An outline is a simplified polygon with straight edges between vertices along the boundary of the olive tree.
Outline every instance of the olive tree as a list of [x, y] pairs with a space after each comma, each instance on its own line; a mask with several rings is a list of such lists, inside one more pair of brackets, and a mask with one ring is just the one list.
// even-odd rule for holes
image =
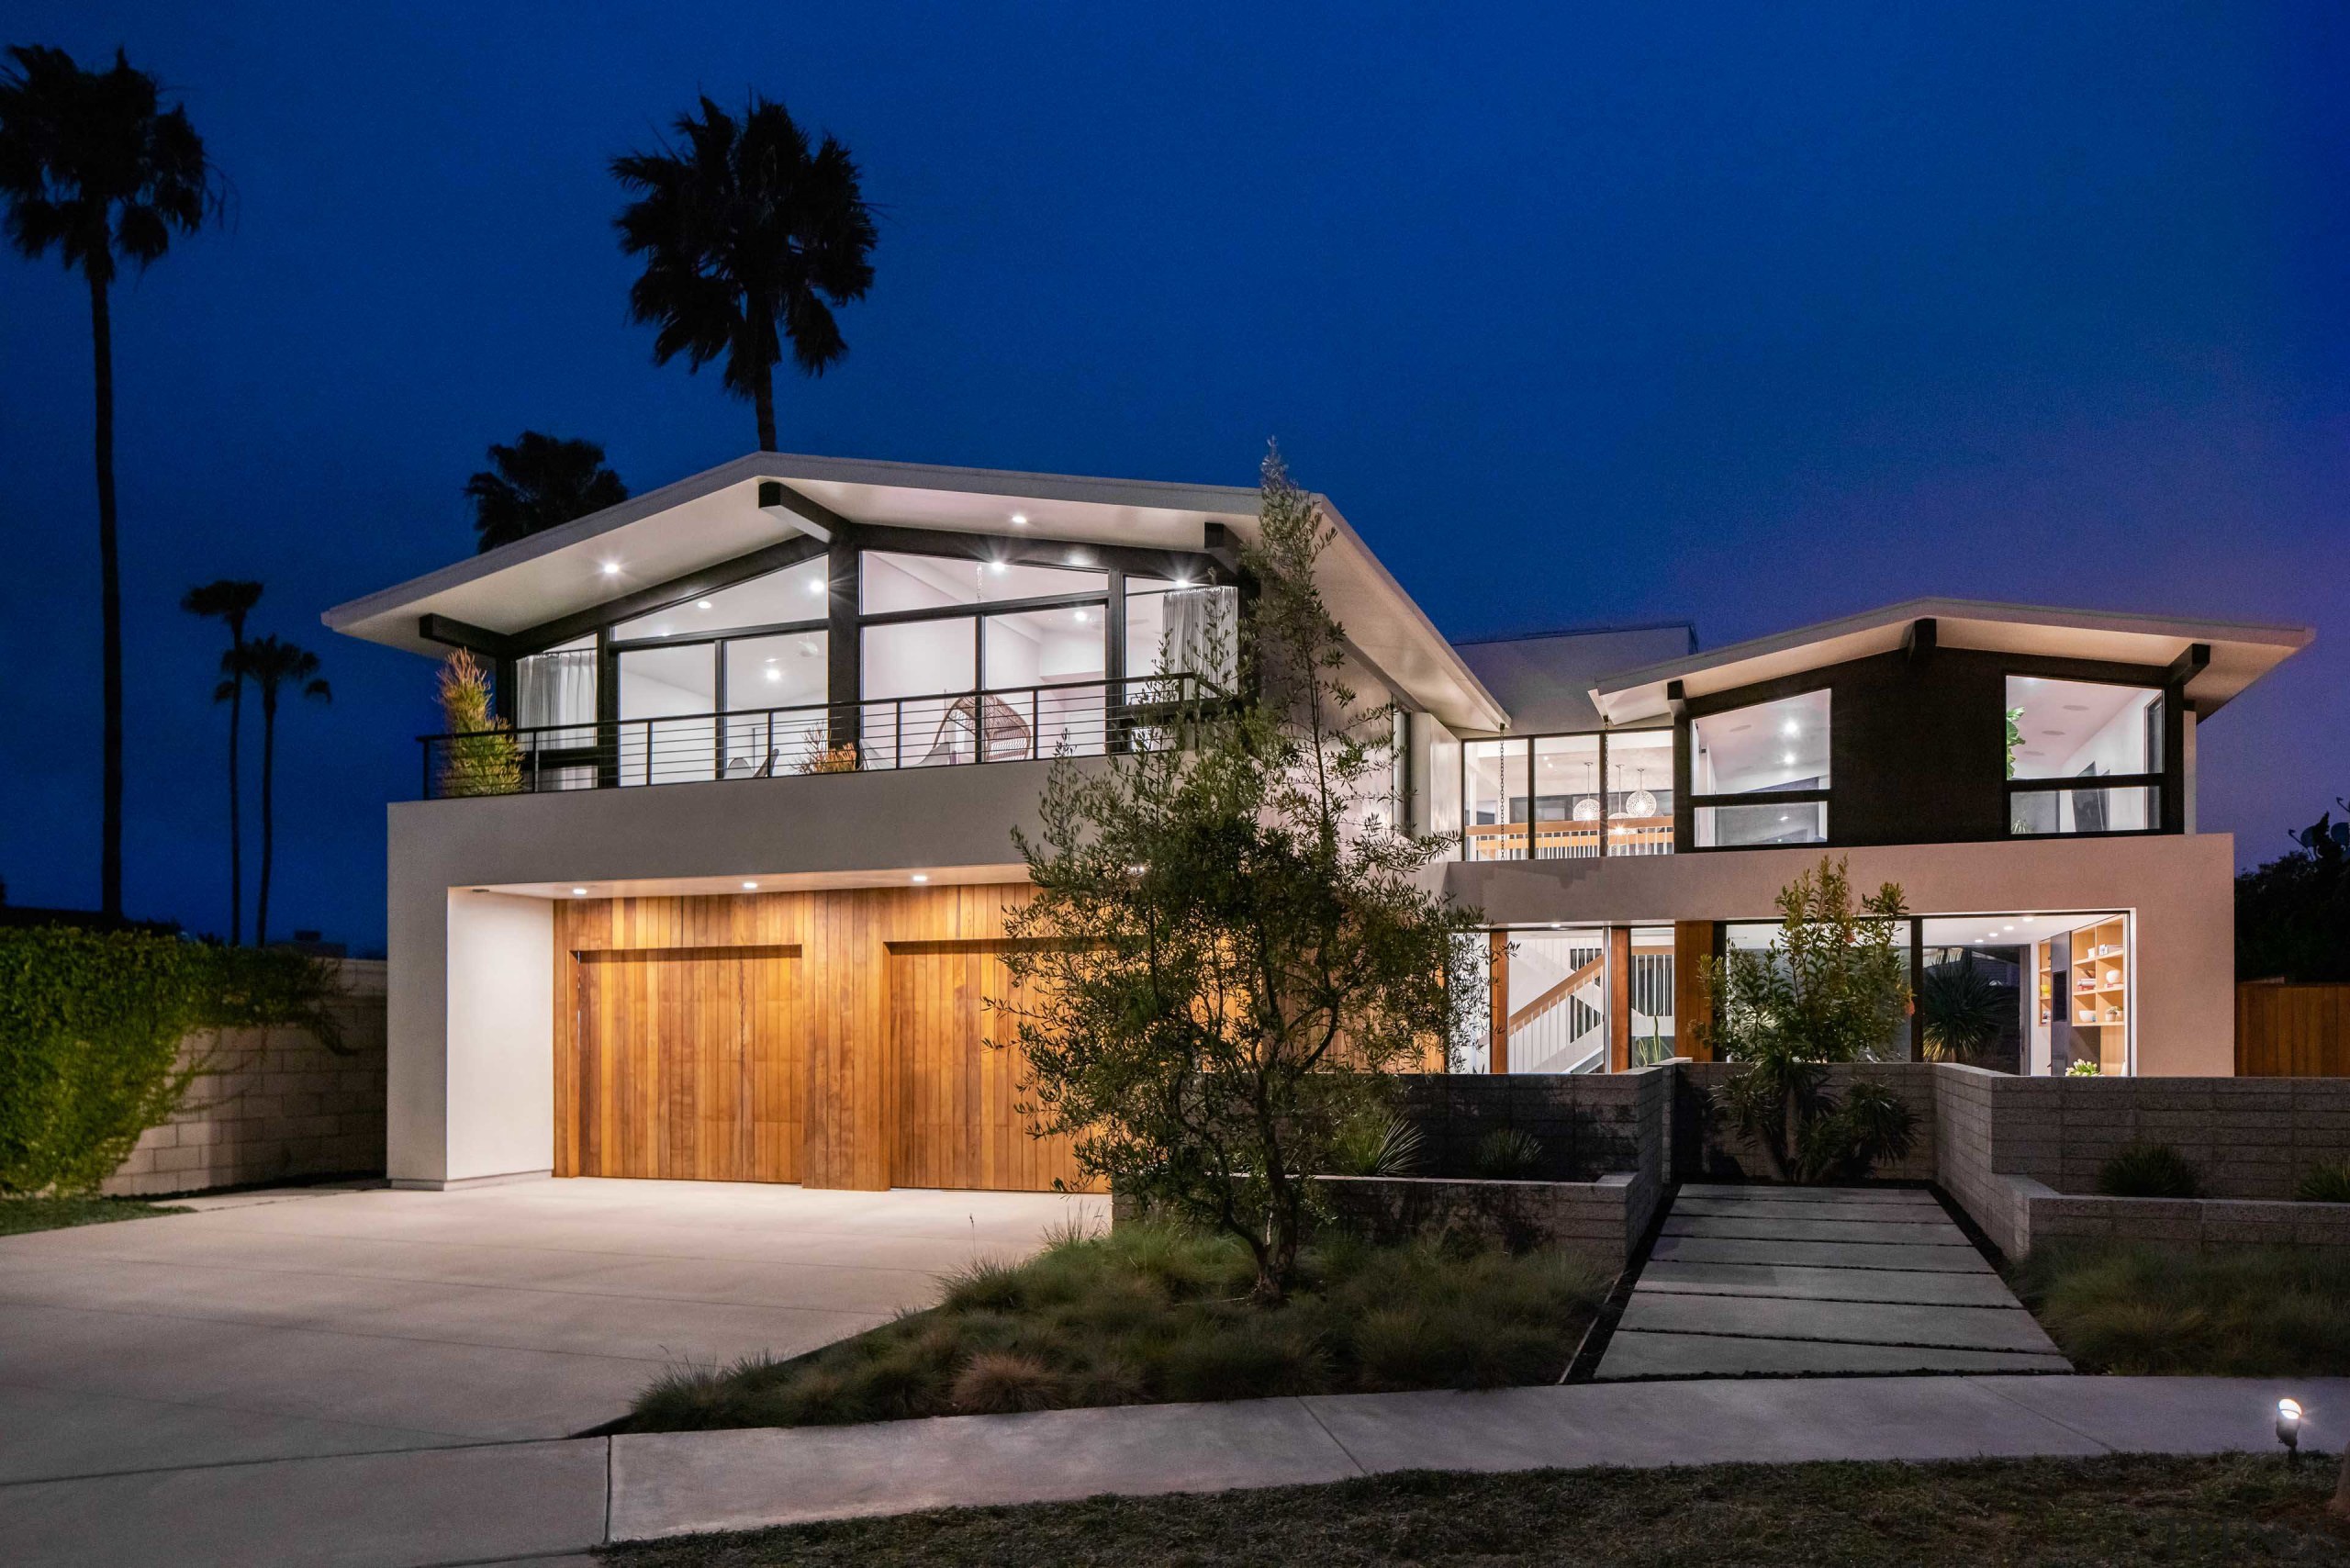
[[1259, 538], [1243, 548], [1241, 609], [1226, 630], [1231, 658], [1190, 656], [1189, 668], [1231, 668], [1233, 690], [1178, 690], [1163, 677], [1149, 744], [1105, 759], [1059, 759], [1043, 794], [1040, 832], [1016, 835], [1035, 894], [1012, 923], [1013, 995], [990, 1002], [1014, 1018], [1025, 1104], [1044, 1131], [1071, 1134], [1079, 1170], [1153, 1213], [1237, 1236], [1254, 1254], [1259, 1303], [1282, 1300], [1337, 1144], [1384, 1100], [1391, 1070], [1422, 1066], [1449, 1047], [1460, 986], [1447, 982], [1473, 916], [1429, 890], [1423, 876], [1452, 840], [1413, 834], [1392, 820], [1393, 709], [1354, 689], [1344, 633], [1316, 588], [1315, 568], [1335, 533], [1318, 501], [1291, 482], [1275, 454], [1263, 467]]

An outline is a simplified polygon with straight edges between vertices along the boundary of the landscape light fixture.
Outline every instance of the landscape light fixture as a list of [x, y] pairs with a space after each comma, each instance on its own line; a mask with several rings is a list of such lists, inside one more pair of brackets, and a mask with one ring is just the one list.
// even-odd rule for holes
[[2289, 1396], [2277, 1400], [2275, 1430], [2278, 1440], [2288, 1451], [2289, 1461], [2298, 1461], [2298, 1439], [2303, 1413], [2300, 1403]]

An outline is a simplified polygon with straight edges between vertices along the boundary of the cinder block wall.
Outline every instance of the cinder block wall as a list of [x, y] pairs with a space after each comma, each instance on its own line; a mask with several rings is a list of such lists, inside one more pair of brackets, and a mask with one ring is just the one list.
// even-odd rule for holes
[[338, 1003], [348, 1056], [330, 1052], [308, 1034], [297, 1030], [231, 1031], [216, 1042], [207, 1036], [188, 1041], [185, 1051], [212, 1050], [215, 1071], [196, 1081], [179, 1116], [148, 1132], [102, 1190], [116, 1196], [175, 1193], [305, 1176], [380, 1174], [385, 1167], [386, 1086], [386, 966], [382, 961], [346, 960], [341, 966], [345, 997]]
[[1621, 1074], [1550, 1075], [1422, 1074], [1401, 1079], [1404, 1112], [1420, 1129], [1427, 1145], [1423, 1170], [1454, 1176], [1472, 1173], [1477, 1143], [1495, 1130], [1515, 1127], [1540, 1140], [1550, 1162], [1540, 1176], [1550, 1181], [1584, 1182], [1613, 1172], [1637, 1172], [1661, 1183], [1664, 1177], [1672, 1068], [1656, 1067]]

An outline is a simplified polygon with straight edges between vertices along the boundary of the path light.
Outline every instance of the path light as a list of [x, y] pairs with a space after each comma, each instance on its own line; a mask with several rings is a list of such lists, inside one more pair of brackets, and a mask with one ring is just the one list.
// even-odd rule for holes
[[2298, 1439], [2302, 1418], [2302, 1408], [2297, 1400], [2288, 1397], [2279, 1399], [2277, 1406], [2276, 1434], [2279, 1441], [2287, 1450], [2290, 1459], [2298, 1461]]

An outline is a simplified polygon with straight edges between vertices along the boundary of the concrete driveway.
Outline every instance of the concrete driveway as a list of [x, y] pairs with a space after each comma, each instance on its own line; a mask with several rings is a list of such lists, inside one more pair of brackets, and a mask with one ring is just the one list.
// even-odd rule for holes
[[570, 1435], [614, 1418], [666, 1365], [803, 1351], [931, 1301], [936, 1275], [979, 1257], [1013, 1257], [1035, 1249], [1048, 1226], [1106, 1215], [1106, 1200], [1043, 1194], [898, 1191], [872, 1194], [748, 1184], [566, 1180], [445, 1193], [303, 1190], [194, 1201], [200, 1212], [0, 1239], [0, 1483], [307, 1455], [363, 1452]]

